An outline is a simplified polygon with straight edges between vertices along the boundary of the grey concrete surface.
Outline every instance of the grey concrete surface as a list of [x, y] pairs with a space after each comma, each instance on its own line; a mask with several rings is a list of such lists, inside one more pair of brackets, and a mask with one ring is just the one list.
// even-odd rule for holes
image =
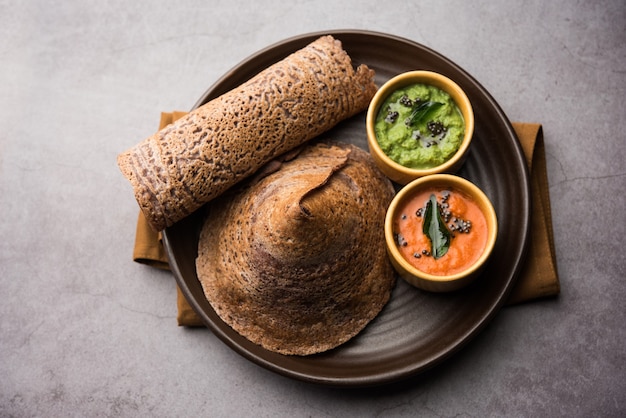
[[[626, 276], [624, 256], [626, 164], [626, 6], [623, 0], [499, 2], [452, 0], [422, 2], [368, 1], [150, 1], [0, 1], [0, 416], [43, 416], [253, 416], [257, 417], [410, 416], [618, 417], [626, 415]], [[301, 383], [264, 370], [230, 350], [206, 329], [190, 330], [176, 327], [175, 283], [170, 274], [131, 262], [137, 208], [128, 185], [116, 168], [116, 155], [155, 131], [161, 110], [188, 109], [214, 81], [245, 57], [270, 44], [301, 33], [332, 29], [369, 29], [405, 37], [435, 49], [463, 67], [486, 87], [513, 121], [541, 122], [544, 127], [556, 249], [562, 288], [560, 297], [503, 309], [485, 331], [465, 349], [424, 378], [377, 390], [344, 391]]]

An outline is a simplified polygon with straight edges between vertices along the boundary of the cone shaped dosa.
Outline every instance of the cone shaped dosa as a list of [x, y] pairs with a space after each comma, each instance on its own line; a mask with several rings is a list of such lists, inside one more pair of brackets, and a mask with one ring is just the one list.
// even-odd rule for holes
[[251, 180], [237, 186], [208, 205], [207, 217], [200, 236], [197, 272], [207, 298], [218, 315], [239, 334], [269, 350], [289, 355], [308, 355], [332, 349], [354, 337], [377, 315], [388, 301], [395, 282], [395, 276], [385, 250], [383, 224], [386, 210], [394, 194], [393, 186], [374, 165], [369, 154], [355, 146], [332, 142], [318, 142], [306, 145], [295, 159], [283, 163], [278, 170], [258, 180]]

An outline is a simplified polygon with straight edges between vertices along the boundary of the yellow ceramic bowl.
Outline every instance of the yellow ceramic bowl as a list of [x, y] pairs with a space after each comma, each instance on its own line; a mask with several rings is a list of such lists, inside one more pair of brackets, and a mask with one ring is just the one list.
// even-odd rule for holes
[[[427, 71], [412, 71], [397, 75], [382, 85], [373, 98], [369, 106], [366, 119], [366, 126], [369, 150], [376, 163], [383, 173], [395, 182], [403, 185], [417, 178], [438, 173], [455, 173], [465, 161], [474, 130], [474, 115], [470, 101], [462, 89], [450, 79], [438, 73]], [[465, 122], [465, 134], [459, 149], [449, 160], [438, 166], [427, 169], [416, 169], [406, 167], [394, 161], [383, 152], [377, 140], [374, 127], [376, 118], [380, 108], [388, 96], [396, 90], [416, 83], [431, 85], [448, 93], [455, 102], [460, 110]]]
[[[401, 277], [409, 283], [421, 289], [436, 292], [445, 292], [459, 289], [467, 285], [479, 276], [492, 253], [496, 240], [498, 229], [496, 214], [492, 204], [484, 192], [471, 182], [456, 175], [444, 174], [437, 174], [419, 178], [411, 182], [400, 190], [391, 203], [386, 214], [385, 227], [385, 238], [387, 251], [394, 267]], [[474, 264], [460, 272], [448, 275], [433, 275], [420, 270], [407, 261], [398, 248], [397, 237], [394, 230], [394, 219], [404, 205], [422, 191], [434, 187], [441, 190], [448, 190], [452, 192], [460, 192], [472, 198], [485, 216], [487, 227], [487, 237], [486, 244], [482, 253]], [[452, 238], [452, 246], [455, 238]]]

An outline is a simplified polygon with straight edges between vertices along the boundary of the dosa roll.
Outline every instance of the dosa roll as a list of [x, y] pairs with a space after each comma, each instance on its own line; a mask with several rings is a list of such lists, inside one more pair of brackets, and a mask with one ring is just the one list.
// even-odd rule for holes
[[394, 194], [393, 186], [374, 164], [369, 154], [352, 145], [316, 141], [306, 145], [296, 158], [283, 164], [278, 170], [257, 181], [255, 177], [238, 184], [206, 206], [207, 213], [200, 236], [196, 269], [206, 297], [220, 318], [245, 338], [271, 351], [291, 355], [307, 355], [332, 349], [354, 337], [377, 315], [388, 301], [395, 282], [395, 276], [384, 246], [384, 221], [386, 210]]
[[252, 174], [265, 163], [332, 128], [340, 121], [366, 109], [376, 90], [373, 71], [363, 64], [354, 70], [350, 57], [342, 48], [341, 42], [325, 35], [266, 69], [237, 88], [205, 104], [118, 156], [118, 164], [124, 176], [131, 182], [137, 202], [151, 226], [158, 231], [182, 219], [238, 182]]

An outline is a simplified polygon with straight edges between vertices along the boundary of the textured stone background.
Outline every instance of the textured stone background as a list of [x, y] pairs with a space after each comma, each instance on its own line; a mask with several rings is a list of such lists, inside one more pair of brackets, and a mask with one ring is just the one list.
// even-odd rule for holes
[[[626, 162], [626, 7], [622, 0], [497, 2], [454, 0], [422, 2], [324, 1], [180, 1], [0, 1], [0, 296], [0, 416], [415, 416], [624, 416], [626, 412], [626, 275], [624, 259]], [[399, 35], [431, 47], [460, 65], [486, 87], [513, 121], [541, 122], [544, 127], [558, 265], [562, 286], [561, 297], [504, 309], [476, 340], [426, 378], [375, 391], [339, 391], [298, 382], [270, 373], [237, 355], [206, 330], [189, 330], [176, 327], [175, 286], [170, 274], [135, 264], [130, 260], [137, 210], [131, 191], [115, 165], [116, 155], [155, 131], [160, 110], [187, 110], [223, 73], [254, 52], [292, 35], [331, 29], [367, 29]]]

